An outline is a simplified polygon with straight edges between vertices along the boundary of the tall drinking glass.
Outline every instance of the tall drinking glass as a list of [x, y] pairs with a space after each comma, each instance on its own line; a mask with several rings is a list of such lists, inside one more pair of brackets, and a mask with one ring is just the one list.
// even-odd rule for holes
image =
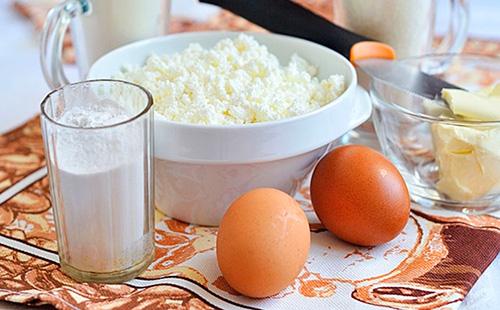
[[58, 249], [62, 270], [78, 281], [116, 283], [131, 279], [146, 269], [153, 259], [154, 250], [152, 166], [152, 96], [148, 91], [138, 85], [116, 80], [92, 80], [67, 85], [48, 94], [41, 104], [41, 120], [58, 243]]
[[[467, 36], [469, 9], [467, 0], [450, 0], [446, 1], [436, 0], [379, 0], [375, 1], [357, 0], [333, 0], [333, 8], [334, 22], [352, 31], [368, 37], [391, 45], [395, 50], [398, 58], [404, 58], [423, 55], [435, 52], [440, 53], [456, 53], [462, 50]], [[444, 34], [439, 46], [433, 49], [433, 41], [436, 37], [435, 28], [436, 15], [438, 2], [448, 3], [449, 15], [448, 28]]]
[[167, 32], [170, 10], [170, 0], [63, 0], [53, 7], [48, 14], [41, 34], [40, 51], [40, 58], [42, 70], [47, 83], [52, 89], [69, 83], [64, 71], [62, 57], [64, 36], [70, 27], [72, 42], [75, 48], [76, 64], [79, 70], [81, 80], [85, 78], [90, 67], [98, 58], [111, 50], [128, 43], [161, 35]]

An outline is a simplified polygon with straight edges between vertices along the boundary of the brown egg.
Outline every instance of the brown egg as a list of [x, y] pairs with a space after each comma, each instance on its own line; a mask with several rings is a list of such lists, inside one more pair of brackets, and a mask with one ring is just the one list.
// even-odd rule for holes
[[311, 198], [314, 209], [320, 220], [325, 227], [339, 238], [357, 245], [370, 246], [381, 244], [394, 239], [404, 228], [409, 218], [410, 206], [410, 199], [407, 187], [397, 168], [381, 154], [365, 146], [353, 145], [338, 147], [324, 157], [316, 167], [311, 182]]
[[244, 295], [256, 298], [268, 297], [276, 294], [293, 282], [303, 267], [308, 255], [310, 244], [310, 236], [308, 220], [297, 202], [287, 194], [275, 189], [267, 188], [261, 188], [250, 191], [234, 201], [225, 214], [220, 225], [217, 237], [216, 251], [218, 264], [225, 279], [232, 288]]

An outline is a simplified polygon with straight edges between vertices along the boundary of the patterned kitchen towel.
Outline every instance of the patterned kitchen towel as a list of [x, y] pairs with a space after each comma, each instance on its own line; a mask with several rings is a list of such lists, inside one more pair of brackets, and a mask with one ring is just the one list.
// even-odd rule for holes
[[460, 214], [450, 217], [436, 212], [422, 211], [415, 205], [407, 226], [395, 240], [377, 247], [357, 247], [336, 239], [319, 224], [310, 205], [307, 186], [296, 197], [310, 218], [312, 243], [308, 261], [295, 282], [276, 296], [258, 300], [246, 298], [233, 291], [224, 280], [217, 266], [214, 248], [217, 229], [190, 225], [156, 214], [156, 258], [147, 271], [138, 278], [121, 285], [77, 283], [61, 272], [58, 263], [56, 238], [38, 118], [0, 137], [0, 299], [21, 303], [36, 304], [50, 304], [60, 309], [108, 309], [181, 308], [206, 309], [210, 308], [265, 309], [366, 309], [382, 307], [423, 309], [436, 308], [456, 309], [475, 282], [500, 251], [500, 218], [491, 215], [471, 216]]

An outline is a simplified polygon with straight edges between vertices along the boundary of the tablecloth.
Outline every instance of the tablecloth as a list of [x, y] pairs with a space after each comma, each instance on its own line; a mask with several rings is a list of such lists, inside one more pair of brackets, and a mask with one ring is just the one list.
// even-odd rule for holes
[[121, 285], [111, 285], [75, 282], [59, 270], [56, 238], [38, 117], [19, 128], [0, 137], [0, 299], [28, 303], [50, 303], [61, 309], [94, 308], [120, 308], [125, 309], [174, 305], [189, 308], [253, 308], [280, 309], [303, 308], [372, 308], [376, 306], [399, 308], [456, 308], [478, 278], [500, 251], [500, 218], [491, 215], [471, 216], [458, 213], [446, 214], [441, 211], [422, 210], [414, 204], [410, 220], [403, 232], [393, 241], [377, 247], [357, 247], [338, 240], [320, 225], [310, 205], [306, 181], [296, 198], [300, 202], [310, 221], [312, 244], [308, 260], [296, 280], [278, 295], [265, 299], [249, 299], [231, 290], [221, 275], [216, 263], [215, 250], [216, 228], [189, 225], [156, 213], [156, 253], [154, 263], [138, 278]]

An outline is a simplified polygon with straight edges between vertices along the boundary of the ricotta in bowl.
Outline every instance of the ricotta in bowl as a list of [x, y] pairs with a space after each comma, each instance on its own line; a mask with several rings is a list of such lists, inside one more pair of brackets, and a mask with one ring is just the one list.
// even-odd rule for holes
[[309, 113], [331, 102], [344, 92], [346, 87], [344, 75], [334, 74], [321, 81], [317, 76], [318, 69], [297, 54], [293, 54], [286, 66], [282, 66], [277, 57], [250, 35], [240, 33], [238, 37], [222, 39], [211, 48], [207, 49], [196, 43], [192, 43], [182, 52], [162, 55], [152, 54], [145, 62], [143, 66], [133, 65], [124, 66], [116, 78], [129, 81], [144, 86], [153, 94], [156, 112], [171, 121], [183, 123], [209, 125], [226, 125], [247, 124], [279, 120]]

